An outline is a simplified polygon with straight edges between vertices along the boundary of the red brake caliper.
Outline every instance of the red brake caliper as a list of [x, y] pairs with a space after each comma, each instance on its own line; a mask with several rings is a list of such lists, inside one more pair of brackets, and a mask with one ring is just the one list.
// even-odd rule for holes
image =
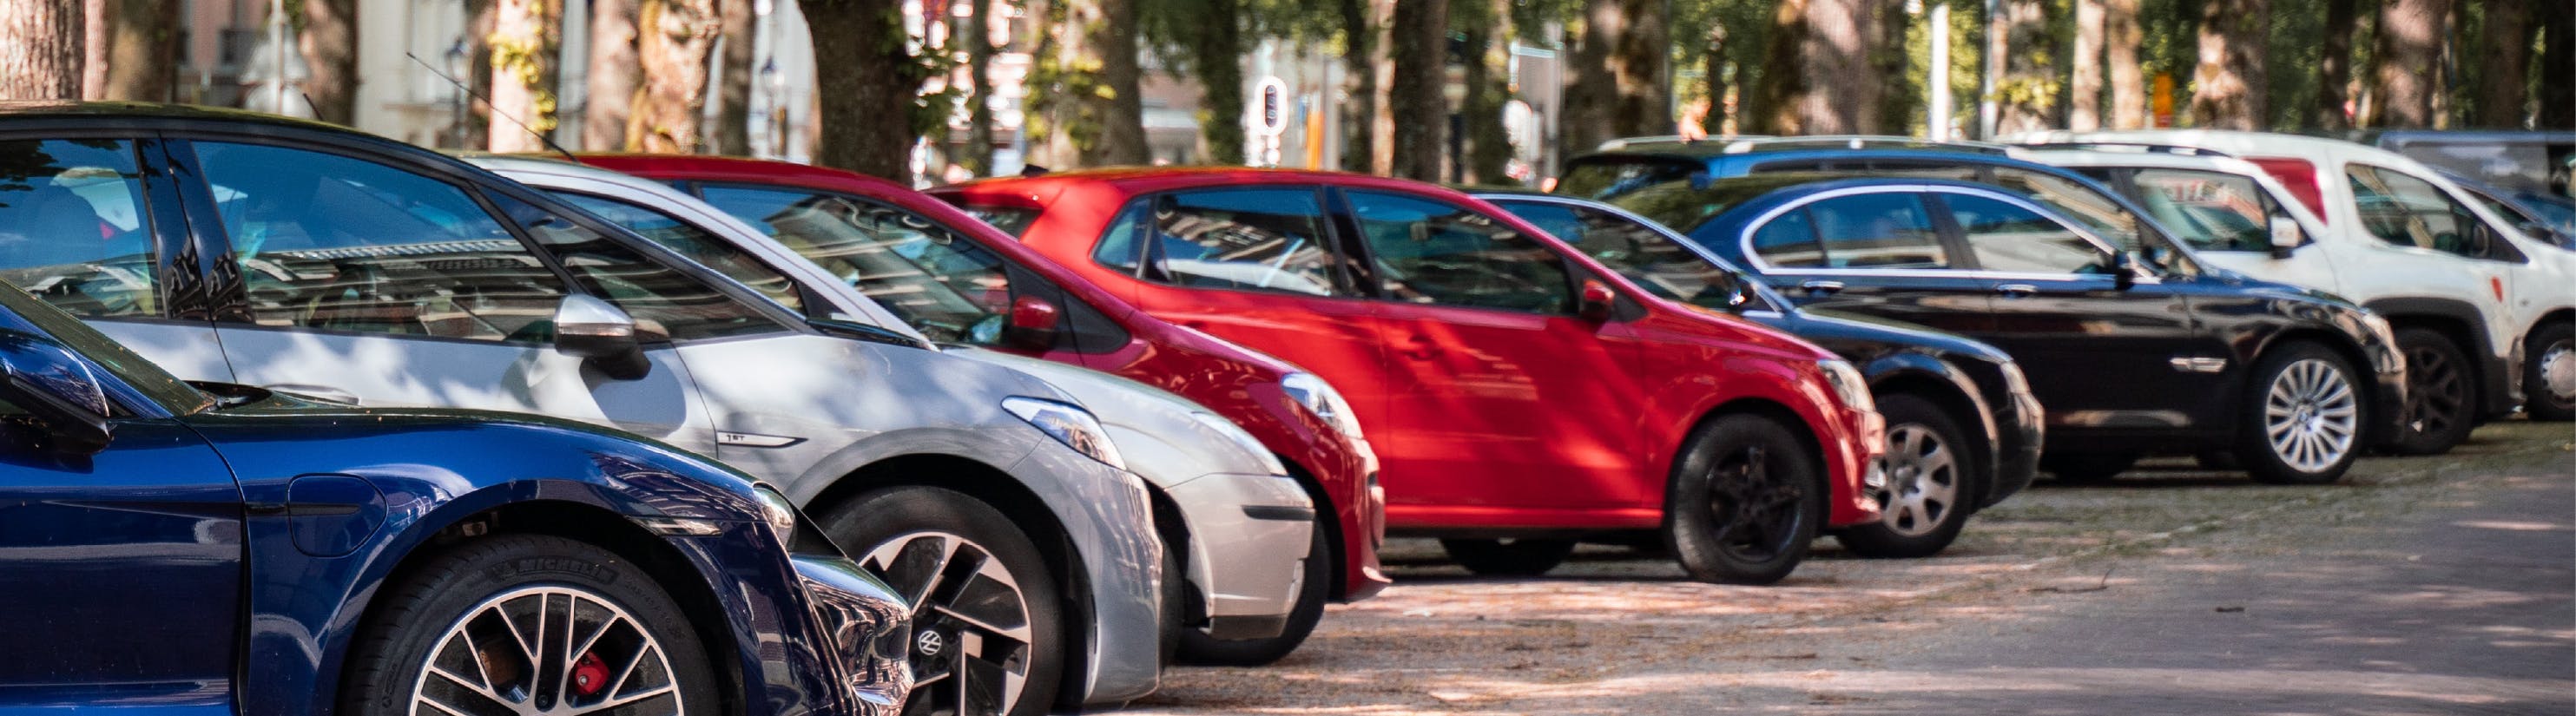
[[605, 664], [595, 653], [586, 653], [576, 661], [572, 673], [572, 685], [577, 694], [584, 697], [595, 696], [610, 685], [607, 682], [609, 674]]

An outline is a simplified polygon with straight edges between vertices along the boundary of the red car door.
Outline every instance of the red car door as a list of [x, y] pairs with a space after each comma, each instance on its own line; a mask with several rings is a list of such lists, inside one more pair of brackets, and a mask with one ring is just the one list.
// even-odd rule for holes
[[1325, 379], [1351, 403], [1364, 428], [1374, 430], [1385, 407], [1384, 358], [1369, 318], [1370, 304], [1353, 293], [1350, 274], [1342, 269], [1342, 254], [1333, 244], [1318, 186], [1272, 185], [1263, 187], [1186, 190], [1143, 198], [1119, 215], [1103, 240], [1109, 259], [1141, 277], [1135, 300], [1141, 309], [1164, 320], [1206, 332], [1296, 364]]
[[1606, 510], [1630, 509], [1641, 525], [1652, 526], [1662, 499], [1663, 479], [1640, 473], [1638, 417], [1644, 410], [1635, 372], [1636, 345], [1623, 326], [1577, 317], [1577, 287], [1565, 260], [1550, 247], [1494, 218], [1447, 202], [1405, 193], [1357, 189], [1344, 192], [1350, 225], [1368, 254], [1368, 275], [1380, 294], [1374, 320], [1389, 354], [1384, 417], [1380, 451], [1391, 527], [1410, 523], [1492, 527], [1602, 526]]

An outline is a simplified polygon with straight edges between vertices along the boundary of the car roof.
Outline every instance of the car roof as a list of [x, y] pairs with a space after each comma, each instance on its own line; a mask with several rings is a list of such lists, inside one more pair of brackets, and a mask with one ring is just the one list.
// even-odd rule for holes
[[1052, 172], [1033, 177], [1005, 177], [981, 179], [931, 190], [935, 193], [974, 193], [1004, 186], [1044, 203], [1054, 193], [1073, 185], [1106, 185], [1128, 194], [1135, 194], [1226, 185], [1320, 184], [1350, 187], [1379, 188], [1450, 195], [1456, 198], [1466, 198], [1452, 189], [1415, 181], [1347, 172], [1292, 169], [1207, 166], [1154, 166], [1146, 167], [1118, 167]]
[[355, 130], [317, 121], [238, 109], [169, 103], [108, 101], [33, 100], [0, 100], [0, 119], [11, 121], [67, 120], [93, 123], [120, 120], [163, 124], [193, 122], [220, 122], [327, 130], [341, 133], [358, 134]]

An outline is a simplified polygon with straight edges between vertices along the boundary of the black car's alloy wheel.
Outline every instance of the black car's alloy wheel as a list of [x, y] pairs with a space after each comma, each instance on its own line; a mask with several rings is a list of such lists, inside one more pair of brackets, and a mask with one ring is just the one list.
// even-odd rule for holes
[[867, 570], [912, 604], [913, 638], [909, 656], [915, 683], [905, 714], [941, 716], [1036, 716], [1051, 708], [1059, 684], [1063, 644], [1059, 592], [1041, 554], [1004, 514], [963, 493], [931, 487], [900, 487], [864, 495], [824, 518], [825, 531]]
[[390, 586], [353, 649], [351, 677], [341, 699], [341, 713], [464, 716], [487, 714], [622, 714], [662, 716], [715, 713], [716, 678], [688, 617], [649, 575], [614, 553], [567, 538], [533, 535], [504, 535], [471, 542], [434, 557]]
[[2252, 377], [2246, 410], [2241, 416], [2238, 461], [2256, 481], [2280, 484], [2317, 484], [2338, 480], [2358, 456], [2367, 419], [2367, 406], [2345, 358], [2326, 347], [2300, 342], [2283, 346], [2263, 357]]
[[1975, 479], [1982, 476], [1955, 421], [1931, 401], [1912, 395], [1898, 394], [1885, 397], [1878, 405], [1888, 424], [1886, 454], [1880, 470], [1884, 482], [1868, 491], [1883, 515], [1878, 522], [1842, 529], [1837, 538], [1856, 554], [1871, 557], [1919, 557], [1937, 554], [1955, 540], [1969, 515]]
[[1694, 431], [1689, 452], [1677, 465], [1667, 494], [1666, 536], [1685, 570], [1701, 581], [1766, 585], [1783, 579], [1804, 559], [1826, 513], [1826, 493], [1820, 471], [1795, 435], [1771, 419], [1752, 415], [1731, 415], [1717, 418]]
[[2526, 412], [2535, 420], [2566, 421], [2576, 418], [2576, 323], [2552, 322], [2535, 328], [2530, 339], [2528, 353], [2529, 358], [2523, 383], [2526, 396]]
[[2433, 455], [2449, 451], [2476, 426], [2477, 406], [2468, 357], [2450, 338], [2438, 332], [2421, 328], [2402, 328], [2395, 332], [2396, 343], [2406, 357], [2408, 390], [2403, 417], [2396, 434], [2384, 446], [2391, 452], [2409, 455]]

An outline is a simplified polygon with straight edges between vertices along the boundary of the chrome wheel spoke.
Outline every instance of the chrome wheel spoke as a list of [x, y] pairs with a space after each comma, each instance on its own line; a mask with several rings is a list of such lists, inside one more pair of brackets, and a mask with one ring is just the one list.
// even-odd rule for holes
[[914, 688], [915, 710], [926, 704], [929, 712], [966, 716], [1008, 713], [1017, 703], [1025, 683], [1034, 634], [1024, 593], [1005, 565], [981, 545], [955, 534], [920, 532], [895, 536], [863, 557], [861, 565], [912, 599], [915, 636], [910, 657], [916, 677]]

